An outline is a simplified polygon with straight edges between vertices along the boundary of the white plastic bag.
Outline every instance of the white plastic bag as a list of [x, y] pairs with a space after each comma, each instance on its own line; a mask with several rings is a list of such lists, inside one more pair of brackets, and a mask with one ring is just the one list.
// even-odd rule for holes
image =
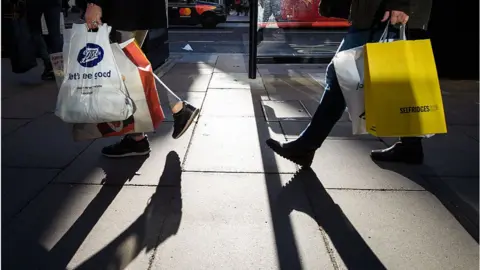
[[72, 28], [68, 48], [64, 48], [64, 78], [58, 96], [55, 114], [67, 123], [99, 123], [125, 120], [134, 114], [134, 104], [127, 91], [116, 63], [110, 46], [109, 35], [111, 28], [104, 24], [98, 28], [98, 32], [89, 32], [84, 24], [74, 24]]
[[363, 83], [364, 77], [364, 48], [362, 46], [337, 53], [333, 59], [335, 69], [338, 82], [342, 91], [352, 123], [352, 132], [354, 135], [367, 134], [365, 118], [364, 91]]

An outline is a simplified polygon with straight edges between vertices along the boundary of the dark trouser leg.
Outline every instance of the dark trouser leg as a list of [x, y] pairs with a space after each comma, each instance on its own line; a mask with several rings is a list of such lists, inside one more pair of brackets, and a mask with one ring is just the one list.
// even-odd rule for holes
[[48, 52], [47, 45], [42, 35], [42, 31], [41, 22], [42, 11], [39, 6], [31, 6], [27, 11], [27, 19], [30, 32], [37, 51], [44, 63], [46, 68], [51, 66]]
[[45, 10], [44, 15], [47, 28], [49, 33], [48, 36], [50, 40], [50, 47], [51, 53], [55, 53], [62, 52], [63, 46], [63, 39], [61, 34], [60, 23], [61, 6], [53, 6]]
[[[298, 139], [287, 143], [281, 143], [272, 139], [268, 139], [266, 143], [271, 149], [281, 156], [301, 166], [310, 166], [316, 149], [320, 147], [336, 123], [340, 118], [345, 110], [346, 104], [336, 77], [334, 65], [332, 61], [327, 68], [326, 75], [326, 84], [325, 91], [318, 107], [309, 125], [301, 134]], [[357, 31], [350, 29], [348, 33], [338, 48], [337, 53], [341, 51], [361, 46], [367, 43], [370, 37], [370, 31]], [[374, 35], [380, 37], [381, 32], [379, 31]]]
[[[332, 61], [327, 67], [325, 80], [326, 84], [325, 91], [318, 107], [308, 127], [302, 132], [300, 136], [294, 143], [298, 143], [298, 147], [310, 150], [314, 150], [320, 147], [344, 112], [346, 107], [345, 101], [336, 77], [335, 68]], [[370, 36], [370, 31], [356, 31], [351, 29], [338, 48], [337, 53], [342, 51], [361, 46], [367, 43]]]
[[[316, 149], [320, 147], [329, 134], [336, 123], [340, 118], [345, 110], [346, 106], [344, 98], [339, 86], [335, 78], [326, 88], [319, 105], [316, 110], [311, 121], [305, 130], [301, 134], [297, 141], [307, 149]], [[330, 71], [335, 77], [333, 64], [331, 62], [327, 68], [327, 75]]]

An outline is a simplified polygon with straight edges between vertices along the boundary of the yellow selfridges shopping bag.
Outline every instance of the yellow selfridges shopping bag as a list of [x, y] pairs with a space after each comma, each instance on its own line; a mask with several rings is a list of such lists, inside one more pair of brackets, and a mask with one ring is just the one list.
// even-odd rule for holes
[[365, 108], [366, 128], [373, 136], [386, 137], [419, 136], [424, 135], [446, 133], [447, 131], [445, 116], [440, 87], [430, 40], [402, 40], [386, 43], [370, 43], [365, 46], [364, 77], [365, 99]]

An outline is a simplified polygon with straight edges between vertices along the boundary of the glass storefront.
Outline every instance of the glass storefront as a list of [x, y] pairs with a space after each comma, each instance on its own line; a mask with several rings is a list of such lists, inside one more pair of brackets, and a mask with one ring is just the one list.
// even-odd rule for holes
[[281, 59], [288, 62], [289, 58], [299, 61], [310, 59], [329, 59], [333, 56], [345, 33], [349, 25], [348, 21], [343, 19], [320, 17], [318, 8], [321, 0], [258, 0], [258, 2], [257, 51], [258, 60], [273, 58]]

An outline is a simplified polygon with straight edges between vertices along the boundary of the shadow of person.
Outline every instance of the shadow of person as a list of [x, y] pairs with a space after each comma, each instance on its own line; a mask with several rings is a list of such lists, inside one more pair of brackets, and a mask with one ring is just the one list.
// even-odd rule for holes
[[99, 165], [105, 173], [105, 176], [101, 183], [103, 184], [101, 189], [69, 229], [48, 253], [48, 257], [41, 269], [65, 269], [88, 235], [121, 190], [126, 182], [131, 180], [142, 166], [148, 156], [141, 156], [115, 160], [99, 157]]
[[164, 171], [157, 186], [155, 192], [149, 200], [143, 213], [126, 229], [117, 237], [102, 249], [80, 265], [75, 269], [83, 269], [88, 270], [97, 269], [108, 270], [125, 269], [138, 255], [144, 248], [146, 252], [152, 251], [160, 244], [169, 237], [176, 234], [180, 225], [182, 214], [181, 181], [181, 164], [177, 153], [172, 151], [167, 156]]
[[[299, 211], [311, 216], [324, 230], [328, 235], [347, 269], [366, 269], [373, 270], [386, 268], [371, 249], [348, 219], [341, 209], [333, 200], [323, 186], [313, 170], [309, 168], [299, 170], [290, 181], [284, 187], [280, 195], [279, 201], [283, 201], [284, 207], [289, 209], [288, 214], [293, 210]], [[295, 196], [291, 195], [298, 192], [303, 189], [307, 194], [310, 206], [304, 204], [299, 200], [294, 200]]]

